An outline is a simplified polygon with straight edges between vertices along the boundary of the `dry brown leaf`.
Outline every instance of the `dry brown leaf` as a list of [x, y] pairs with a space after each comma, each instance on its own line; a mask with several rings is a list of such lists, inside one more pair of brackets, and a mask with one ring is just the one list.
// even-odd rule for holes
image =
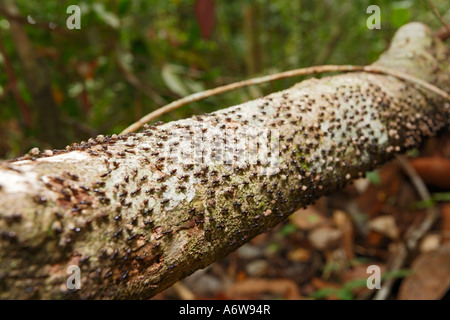
[[394, 162], [389, 162], [377, 171], [379, 174], [381, 185], [375, 185], [371, 183], [367, 189], [357, 199], [358, 204], [362, 211], [368, 214], [369, 217], [373, 217], [383, 210], [386, 204], [388, 198], [387, 195], [396, 195], [400, 188], [400, 184], [402, 180], [402, 172], [398, 165]]
[[376, 247], [380, 246], [384, 238], [385, 237], [381, 234], [375, 231], [371, 230], [369, 230], [369, 232], [367, 236], [367, 241], [371, 246]]
[[325, 250], [331, 250], [336, 248], [339, 246], [342, 236], [342, 232], [338, 229], [327, 227], [321, 227], [311, 231], [308, 236], [308, 240], [313, 247], [318, 250], [324, 251]]
[[259, 259], [248, 262], [246, 265], [245, 270], [249, 277], [256, 277], [263, 276], [268, 273], [269, 269], [269, 264], [266, 259]]
[[434, 300], [441, 299], [446, 293], [450, 286], [450, 244], [447, 243], [436, 250], [424, 253], [419, 255], [412, 264], [412, 271], [413, 273], [404, 279], [400, 287], [398, 299], [403, 300]]
[[236, 282], [240, 282], [245, 280], [247, 277], [247, 275], [245, 271], [241, 270], [237, 272], [236, 277]]
[[398, 239], [399, 235], [399, 230], [398, 228], [394, 217], [390, 215], [384, 215], [382, 216], [376, 217], [372, 219], [368, 222], [368, 227], [369, 229], [379, 233], [388, 237], [394, 240]]
[[271, 279], [253, 278], [249, 278], [240, 282], [232, 284], [227, 290], [226, 295], [232, 299], [256, 299], [260, 298], [260, 295], [264, 293], [272, 293], [281, 296], [285, 299], [294, 300], [303, 299], [299, 292], [297, 285], [294, 281], [287, 279]]
[[419, 250], [421, 253], [428, 252], [438, 249], [441, 243], [441, 235], [439, 234], [428, 234], [424, 236], [424, 237], [420, 242], [419, 246]]
[[310, 250], [303, 248], [299, 248], [288, 252], [287, 258], [292, 261], [302, 262], [306, 262], [310, 260], [311, 256], [311, 254]]
[[431, 157], [422, 157], [410, 159], [411, 164], [417, 172], [419, 176], [423, 179], [426, 184], [446, 189], [450, 189], [450, 160], [442, 157], [436, 156]]
[[327, 220], [315, 206], [310, 205], [304, 209], [300, 209], [296, 211], [289, 217], [290, 221], [294, 224], [301, 230], [310, 230], [320, 226], [322, 226], [328, 223]]

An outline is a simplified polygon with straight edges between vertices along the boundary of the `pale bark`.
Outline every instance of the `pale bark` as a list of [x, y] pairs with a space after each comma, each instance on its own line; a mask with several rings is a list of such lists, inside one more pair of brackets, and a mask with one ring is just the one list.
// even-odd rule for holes
[[[298, 207], [307, 205], [321, 196], [343, 187], [346, 183], [391, 158], [394, 154], [419, 145], [422, 140], [448, 125], [450, 104], [441, 97], [390, 76], [361, 73], [341, 75], [304, 81], [287, 90], [217, 112], [152, 127], [141, 133], [109, 137], [100, 136], [87, 142], [70, 146], [66, 150], [28, 156], [3, 163], [0, 170], [0, 298], [147, 298], [166, 288], [178, 280], [226, 255], [257, 235], [281, 222]], [[449, 50], [424, 25], [414, 23], [399, 29], [390, 48], [375, 64], [408, 73], [431, 83], [447, 92], [450, 88]], [[280, 139], [278, 145], [257, 162], [239, 162], [252, 148], [245, 142], [249, 131]], [[69, 265], [79, 265], [81, 269], [81, 290], [68, 291], [66, 270]], [[239, 150], [230, 159], [238, 162], [228, 166], [219, 158], [224, 148], [223, 138], [232, 143], [226, 146]], [[267, 160], [278, 158], [279, 164], [273, 174], [261, 174]], [[194, 147], [194, 159], [189, 159], [187, 152]], [[190, 134], [200, 139], [191, 144]]]

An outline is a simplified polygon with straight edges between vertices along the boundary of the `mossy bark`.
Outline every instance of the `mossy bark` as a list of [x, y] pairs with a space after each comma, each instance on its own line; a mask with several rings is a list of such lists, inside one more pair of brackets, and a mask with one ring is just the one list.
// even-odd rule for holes
[[[115, 299], [120, 298], [148, 298], [182, 278], [228, 254], [255, 236], [282, 222], [295, 210], [334, 190], [344, 187], [348, 182], [389, 159], [396, 153], [418, 145], [424, 137], [433, 135], [448, 124], [450, 104], [441, 97], [390, 76], [361, 73], [352, 73], [304, 81], [287, 90], [213, 113], [151, 127], [140, 133], [121, 136], [103, 136], [70, 146], [65, 150], [31, 154], [19, 159], [3, 162], [0, 167], [0, 298], [42, 299], [77, 298]], [[375, 64], [408, 73], [431, 83], [448, 92], [450, 88], [449, 50], [424, 25], [413, 23], [398, 30], [390, 48]], [[70, 264], [81, 268], [81, 290], [68, 290], [66, 284]]]

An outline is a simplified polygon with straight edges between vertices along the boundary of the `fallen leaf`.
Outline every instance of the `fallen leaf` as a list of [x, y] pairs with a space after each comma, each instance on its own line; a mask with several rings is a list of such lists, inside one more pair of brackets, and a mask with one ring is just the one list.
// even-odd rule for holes
[[369, 232], [367, 236], [367, 241], [371, 246], [378, 247], [381, 243], [384, 238], [385, 237], [381, 234], [372, 230], [369, 230]]
[[247, 275], [245, 271], [241, 270], [237, 272], [236, 277], [236, 282], [240, 282], [245, 280], [247, 277]]
[[438, 249], [440, 245], [441, 241], [441, 235], [437, 234], [428, 234], [422, 239], [419, 246], [419, 250], [421, 253], [428, 252]]
[[248, 275], [251, 277], [261, 276], [266, 274], [269, 268], [269, 265], [267, 261], [263, 259], [259, 259], [250, 262], [247, 264], [245, 269]]
[[298, 229], [303, 230], [310, 230], [320, 226], [322, 226], [328, 223], [327, 219], [317, 209], [315, 206], [310, 205], [305, 209], [300, 209], [294, 212], [289, 218], [292, 223], [296, 225]]
[[450, 189], [450, 160], [439, 156], [435, 156], [431, 157], [422, 157], [410, 159], [410, 163], [427, 185], [430, 185], [445, 189]]
[[311, 256], [311, 254], [310, 250], [302, 248], [298, 248], [288, 253], [287, 258], [292, 261], [302, 262], [306, 262], [310, 260]]
[[412, 274], [408, 276], [402, 281], [399, 292], [398, 299], [403, 300], [434, 300], [441, 299], [446, 293], [450, 286], [450, 244], [447, 243], [436, 250], [420, 254], [414, 261], [412, 264]]
[[369, 229], [379, 233], [388, 237], [394, 240], [398, 239], [399, 235], [399, 231], [394, 217], [391, 215], [382, 215], [384, 216], [379, 216], [372, 219], [368, 222], [368, 227]]
[[340, 230], [329, 227], [323, 227], [312, 230], [308, 235], [308, 239], [310, 243], [315, 249], [323, 251], [326, 250], [330, 250], [334, 249], [338, 247], [341, 241], [342, 233]]
[[402, 172], [398, 165], [394, 162], [392, 162], [385, 165], [378, 170], [381, 184], [377, 186], [373, 184], [369, 184], [365, 191], [356, 199], [362, 212], [366, 213], [370, 217], [374, 217], [380, 212], [382, 212], [388, 199], [388, 195], [396, 195], [400, 189], [402, 178]]
[[294, 281], [287, 279], [269, 279], [249, 278], [245, 280], [234, 284], [229, 287], [226, 292], [226, 295], [232, 299], [259, 299], [261, 294], [268, 293], [274, 294], [280, 296], [285, 299], [294, 300], [303, 299], [299, 292], [297, 285]]

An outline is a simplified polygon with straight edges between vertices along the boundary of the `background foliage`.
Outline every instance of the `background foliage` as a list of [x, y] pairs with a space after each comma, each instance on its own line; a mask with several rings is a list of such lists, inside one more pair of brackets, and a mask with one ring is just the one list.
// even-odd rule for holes
[[[255, 76], [307, 66], [323, 64], [367, 64], [372, 62], [387, 46], [395, 30], [408, 21], [421, 21], [436, 29], [441, 25], [423, 0], [388, 1], [358, 0], [353, 1], [263, 0], [230, 1], [208, 0], [156, 0], [8, 1], [18, 8], [19, 14], [13, 20], [21, 25], [27, 36], [41, 72], [34, 74], [51, 87], [51, 95], [59, 114], [56, 122], [47, 122], [51, 117], [38, 117], [46, 107], [38, 104], [30, 93], [33, 85], [25, 81], [30, 72], [19, 55], [10, 21], [2, 6], [8, 6], [7, 0], [0, 7], [0, 39], [4, 49], [0, 55], [0, 158], [16, 157], [35, 146], [43, 148], [60, 148], [71, 142], [83, 140], [100, 133], [107, 134], [117, 133], [142, 116], [164, 104], [191, 93]], [[162, 118], [167, 121], [214, 110], [242, 102], [270, 92], [285, 89], [300, 79], [287, 79], [262, 86], [242, 89], [186, 106]], [[66, 29], [67, 7], [75, 3], [82, 8], [81, 30]], [[368, 30], [366, 9], [371, 3], [381, 7], [381, 30]], [[436, 7], [443, 13], [449, 12], [450, 3], [444, 0], [435, 0]], [[54, 126], [61, 128], [56, 135], [42, 135], [44, 126]], [[17, 80], [13, 82], [7, 71], [9, 66]]]

